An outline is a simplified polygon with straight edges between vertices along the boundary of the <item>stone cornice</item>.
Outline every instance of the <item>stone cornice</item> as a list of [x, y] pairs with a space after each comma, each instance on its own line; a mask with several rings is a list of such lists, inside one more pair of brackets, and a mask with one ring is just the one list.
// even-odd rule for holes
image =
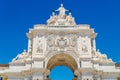
[[87, 28], [85, 27], [86, 28], [82, 27], [84, 28], [76, 27], [71, 27], [67, 28], [65, 27], [63, 28], [59, 27], [61, 28], [57, 27], [58, 28], [51, 27], [53, 28], [49, 27], [43, 27], [45, 28], [38, 27], [40, 28], [35, 28], [30, 30], [29, 33], [27, 33], [28, 38], [32, 38], [34, 34], [40, 33], [43, 34], [57, 34], [61, 35], [64, 34], [62, 35], [67, 34], [71, 34], [69, 33], [74, 34], [78, 34], [82, 36], [88, 36], [92, 38], [95, 38], [97, 34], [94, 32], [94, 29]]
[[22, 76], [31, 75], [36, 72], [40, 73], [38, 72], [42, 73], [41, 72], [44, 74], [48, 74], [47, 75], [50, 73], [49, 70], [41, 68], [31, 68], [33, 69], [25, 70], [24, 70], [20, 72], [8, 72], [1, 74], [0, 75], [15, 76], [18, 76], [16, 77]]
[[33, 74], [32, 70], [27, 70], [20, 72], [23, 74], [21, 75], [25, 75], [24, 76]]
[[36, 72], [40, 72], [44, 73], [47, 69], [41, 68], [33, 68], [32, 67], [31, 72], [35, 73]]
[[83, 72], [81, 73], [86, 72], [93, 72], [95, 70], [92, 68], [81, 68], [80, 67], [79, 72]]
[[80, 60], [91, 60], [92, 56], [85, 55], [81, 55], [80, 58]]
[[97, 75], [107, 76], [111, 76], [120, 75], [120, 73], [118, 72], [105, 72], [102, 70], [98, 70], [91, 68], [80, 68], [79, 71], [81, 73], [87, 72], [91, 72], [92, 74]]
[[103, 64], [110, 65], [115, 65], [115, 63], [113, 62], [109, 62], [103, 61], [99, 61], [100, 66], [101, 65]]
[[0, 64], [0, 67], [9, 67], [9, 64]]
[[23, 76], [21, 72], [6, 72], [8, 73], [4, 73], [8, 76], [17, 76], [18, 77]]
[[84, 35], [82, 34], [87, 35], [92, 34], [91, 37], [93, 35], [94, 31], [91, 29], [77, 29], [73, 28], [69, 29], [64, 28], [60, 29], [62, 28], [59, 29], [55, 28], [57, 29], [52, 28], [54, 29], [34, 29], [30, 32], [33, 34], [40, 33], [44, 34], [42, 33], [49, 34], [56, 34], [54, 33], [59, 34], [69, 34], [70, 33], [75, 34], [79, 34]]
[[112, 62], [107, 62], [103, 60], [102, 62], [100, 59], [93, 60], [92, 58], [92, 62], [95, 63], [97, 63], [101, 65], [101, 64], [105, 64], [110, 65], [111, 63], [111, 65], [116, 63]]
[[120, 72], [103, 72], [102, 76], [115, 76], [120, 75]]
[[25, 63], [32, 63], [34, 61], [32, 60], [26, 60]]
[[25, 61], [14, 61], [16, 62], [11, 62], [8, 64], [13, 65], [17, 65], [17, 66], [21, 65], [25, 65]]
[[92, 73], [94, 75], [102, 75], [103, 74], [103, 70], [98, 70], [94, 69]]
[[45, 59], [45, 56], [44, 55], [40, 56], [42, 55], [35, 55], [37, 56], [33, 56], [33, 60], [40, 60], [41, 61]]

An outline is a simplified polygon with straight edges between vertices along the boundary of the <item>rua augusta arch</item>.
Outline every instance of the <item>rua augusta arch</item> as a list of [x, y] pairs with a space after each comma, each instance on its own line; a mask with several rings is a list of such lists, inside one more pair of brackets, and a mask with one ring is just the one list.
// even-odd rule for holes
[[34, 28], [30, 29], [28, 33], [27, 32], [28, 42], [28, 49], [26, 52], [25, 50], [20, 54], [19, 54], [9, 63], [9, 67], [2, 69], [0, 69], [0, 74], [1, 78], [0, 79], [7, 80], [50, 80], [48, 77], [50, 74], [51, 69], [55, 67], [55, 66], [62, 65], [68, 66], [73, 72], [75, 76], [73, 79], [76, 80], [117, 80], [118, 76], [120, 76], [120, 69], [119, 69], [115, 66], [115, 62], [112, 61], [112, 59], [108, 59], [106, 54], [102, 54], [101, 52], [96, 50], [96, 44], [95, 39], [97, 34], [93, 31], [95, 30], [89, 27], [91, 26], [87, 24], [76, 24], [75, 20], [70, 11], [64, 8], [63, 4], [61, 4], [61, 5], [58, 9], [53, 11], [51, 17], [47, 20], [47, 24], [40, 24], [34, 25]]

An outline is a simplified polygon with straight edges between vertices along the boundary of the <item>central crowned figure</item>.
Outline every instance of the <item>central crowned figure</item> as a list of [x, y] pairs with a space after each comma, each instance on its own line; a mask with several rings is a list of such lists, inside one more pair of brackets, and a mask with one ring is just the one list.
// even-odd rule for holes
[[61, 4], [59, 8], [56, 10], [54, 11], [59, 11], [59, 16], [63, 17], [64, 15], [65, 17], [65, 12], [70, 10], [66, 10], [63, 6], [63, 4]]

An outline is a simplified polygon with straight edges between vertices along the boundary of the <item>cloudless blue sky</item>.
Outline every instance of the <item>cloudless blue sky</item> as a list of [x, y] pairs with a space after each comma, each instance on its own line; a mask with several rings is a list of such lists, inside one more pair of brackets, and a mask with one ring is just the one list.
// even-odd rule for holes
[[33, 25], [36, 24], [45, 24], [47, 19], [48, 19], [51, 14], [51, 12], [59, 7], [61, 3], [63, 3], [65, 8], [68, 9], [72, 10], [72, 14], [75, 18], [77, 24], [90, 24], [92, 29], [93, 28], [94, 28], [96, 33], [98, 33], [96, 40], [97, 49], [100, 49], [101, 52], [107, 54], [108, 58], [112, 58], [114, 62], [120, 63], [120, 0], [0, 0], [0, 61], [1, 65], [3, 62], [4, 64], [10, 62], [17, 54], [22, 52], [24, 50], [22, 49], [27, 49], [28, 44], [27, 46], [28, 41], [26, 35], [27, 31], [28, 33], [29, 28], [33, 28]]
[[53, 80], [72, 80], [74, 77], [74, 75], [71, 69], [65, 66], [58, 66], [54, 67], [51, 71], [49, 78]]

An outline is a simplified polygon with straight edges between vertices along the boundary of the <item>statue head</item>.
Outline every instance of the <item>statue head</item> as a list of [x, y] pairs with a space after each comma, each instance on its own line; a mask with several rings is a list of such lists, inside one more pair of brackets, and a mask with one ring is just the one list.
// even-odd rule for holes
[[63, 7], [63, 4], [60, 4], [61, 7]]

